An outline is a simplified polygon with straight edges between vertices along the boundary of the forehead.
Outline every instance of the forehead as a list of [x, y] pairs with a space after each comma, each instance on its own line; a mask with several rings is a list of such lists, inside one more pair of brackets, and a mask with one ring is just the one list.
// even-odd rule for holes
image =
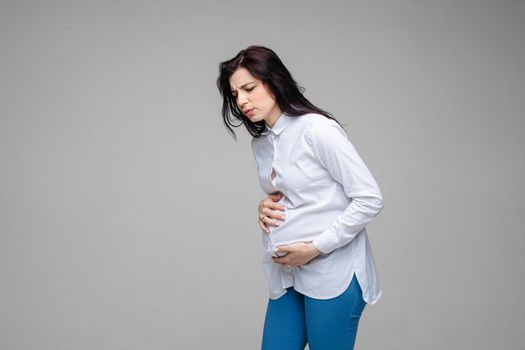
[[246, 68], [242, 67], [240, 67], [231, 75], [229, 79], [230, 87], [234, 90], [247, 83], [256, 81], [258, 80], [254, 77], [252, 75]]

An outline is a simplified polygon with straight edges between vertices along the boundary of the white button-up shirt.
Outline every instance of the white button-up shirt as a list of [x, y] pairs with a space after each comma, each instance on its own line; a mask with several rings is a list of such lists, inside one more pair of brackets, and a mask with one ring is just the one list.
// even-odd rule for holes
[[[262, 263], [267, 279], [271, 299], [277, 299], [286, 293], [286, 288], [292, 286], [299, 292], [315, 299], [329, 299], [339, 295], [345, 291], [355, 273], [363, 292], [363, 298], [366, 303], [373, 304], [379, 299], [382, 293], [371, 248], [365, 227], [383, 208], [382, 194], [374, 178], [337, 122], [319, 114], [310, 113], [295, 118], [283, 113], [272, 128], [267, 128], [259, 138], [253, 138], [251, 143], [262, 189], [268, 194], [278, 191], [283, 193], [280, 203], [285, 207], [285, 219], [280, 226], [268, 226], [269, 234], [261, 230], [264, 249]], [[276, 247], [299, 242], [311, 242], [321, 251], [320, 255], [304, 265], [292, 268], [275, 263], [271, 258]], [[272, 179], [272, 169], [276, 175]]]

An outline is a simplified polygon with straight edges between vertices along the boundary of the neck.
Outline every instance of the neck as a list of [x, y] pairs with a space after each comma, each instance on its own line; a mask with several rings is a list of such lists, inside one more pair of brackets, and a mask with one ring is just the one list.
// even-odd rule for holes
[[265, 122], [269, 128], [273, 128], [273, 127], [277, 121], [283, 113], [279, 108], [277, 108], [272, 111], [272, 112], [265, 120]]

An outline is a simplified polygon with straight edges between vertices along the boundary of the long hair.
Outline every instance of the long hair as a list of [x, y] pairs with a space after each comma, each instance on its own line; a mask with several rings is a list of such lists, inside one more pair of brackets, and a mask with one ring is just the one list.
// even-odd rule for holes
[[304, 88], [300, 87], [274, 51], [266, 47], [253, 45], [242, 50], [233, 58], [219, 64], [219, 76], [217, 80], [217, 86], [223, 98], [222, 115], [225, 126], [235, 140], [236, 136], [232, 127], [237, 127], [244, 124], [250, 134], [254, 137], [259, 137], [266, 128], [265, 121], [252, 122], [239, 109], [236, 103], [236, 99], [232, 94], [229, 79], [238, 68], [246, 68], [250, 74], [267, 85], [275, 98], [277, 104], [282, 112], [290, 116], [295, 117], [308, 113], [317, 113], [335, 121], [341, 125], [332, 115], [312, 104], [303, 94]]

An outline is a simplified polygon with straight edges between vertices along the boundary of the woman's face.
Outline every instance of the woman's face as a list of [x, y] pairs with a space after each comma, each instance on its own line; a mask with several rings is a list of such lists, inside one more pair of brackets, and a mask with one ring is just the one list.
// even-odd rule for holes
[[252, 76], [250, 72], [245, 68], [241, 67], [234, 72], [229, 79], [231, 90], [233, 95], [236, 99], [236, 103], [241, 112], [253, 122], [264, 120], [269, 127], [273, 126], [282, 113], [273, 96], [266, 84]]

